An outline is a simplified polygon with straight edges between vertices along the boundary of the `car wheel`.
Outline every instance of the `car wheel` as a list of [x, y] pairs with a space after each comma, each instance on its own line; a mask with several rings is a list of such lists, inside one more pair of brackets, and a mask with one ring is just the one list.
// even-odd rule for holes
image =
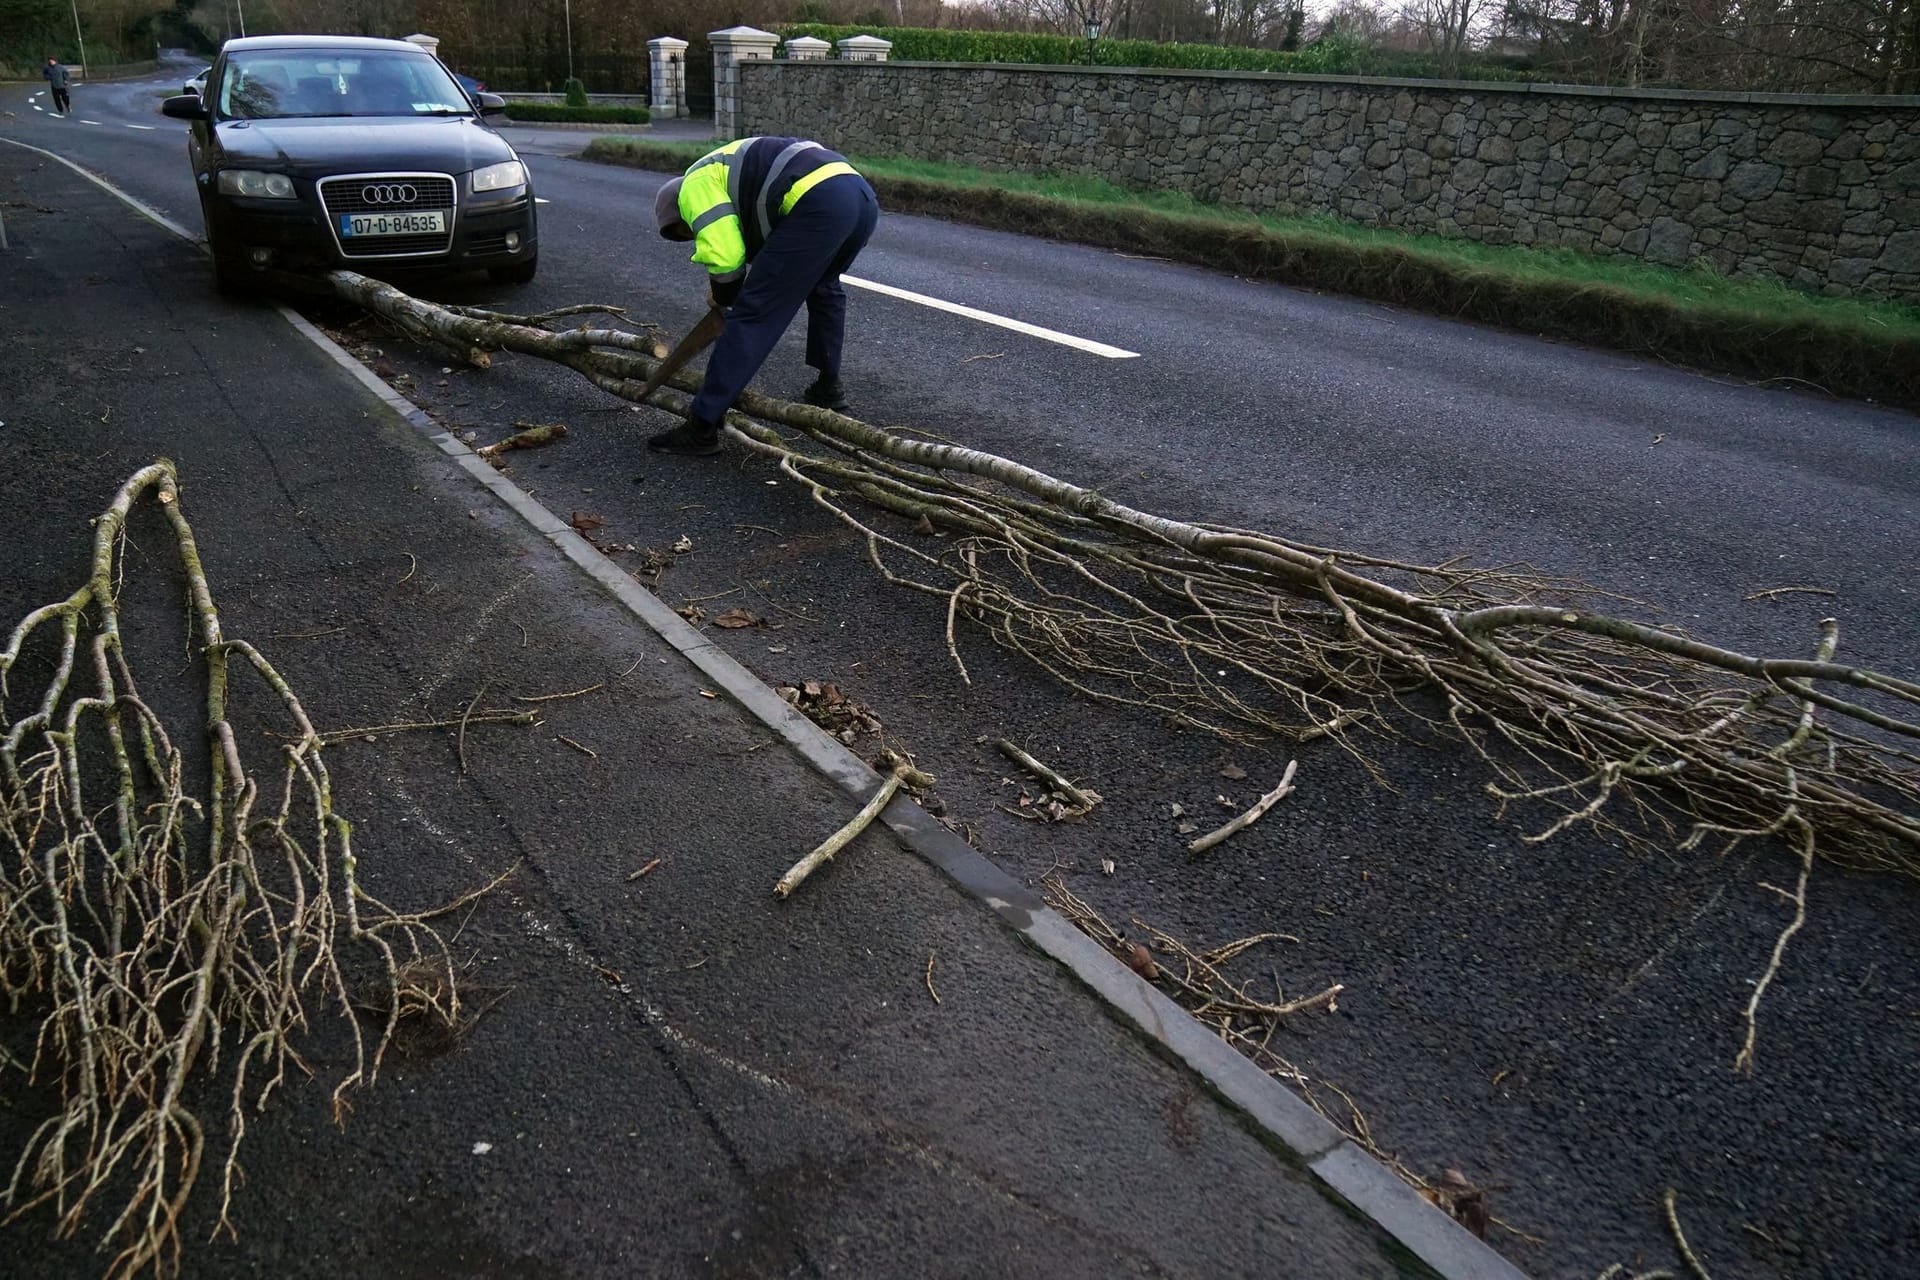
[[511, 265], [488, 268], [488, 278], [496, 284], [523, 285], [530, 283], [535, 279], [538, 262], [537, 257], [531, 257]]
[[236, 299], [252, 297], [259, 292], [258, 276], [243, 263], [223, 253], [221, 245], [209, 234], [208, 241], [215, 288], [221, 295]]
[[243, 264], [224, 259], [216, 255], [213, 259], [213, 273], [216, 290], [223, 296], [236, 299], [252, 298], [258, 294], [260, 287], [256, 274]]

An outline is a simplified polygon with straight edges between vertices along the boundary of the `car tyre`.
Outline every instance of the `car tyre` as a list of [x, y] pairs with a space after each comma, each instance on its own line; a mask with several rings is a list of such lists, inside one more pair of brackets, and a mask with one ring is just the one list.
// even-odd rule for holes
[[223, 296], [235, 299], [246, 299], [256, 297], [260, 291], [260, 283], [256, 273], [242, 263], [223, 258], [216, 253], [212, 259], [213, 273], [215, 288]]
[[215, 237], [203, 202], [203, 220], [213, 271], [213, 280], [217, 292], [226, 297], [239, 299], [255, 296], [259, 290], [258, 280], [246, 265], [223, 252], [223, 245]]
[[531, 283], [536, 277], [538, 262], [537, 257], [530, 257], [525, 260], [508, 265], [488, 268], [489, 279], [496, 284], [523, 285]]

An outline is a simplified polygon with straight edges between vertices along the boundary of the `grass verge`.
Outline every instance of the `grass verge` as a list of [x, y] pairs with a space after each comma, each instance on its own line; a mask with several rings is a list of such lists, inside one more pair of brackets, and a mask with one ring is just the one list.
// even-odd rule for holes
[[646, 124], [650, 118], [648, 109], [640, 107], [614, 106], [571, 106], [561, 103], [535, 103], [509, 100], [506, 107], [506, 115], [512, 120], [528, 122], [563, 122], [609, 124]]
[[[1202, 204], [1178, 193], [1129, 191], [1094, 180], [993, 173], [902, 159], [854, 158], [889, 209], [1180, 261], [1248, 277], [1310, 287], [1647, 355], [1668, 362], [1809, 386], [1834, 394], [1920, 408], [1920, 307], [1809, 295], [1776, 283], [1727, 279], [1708, 271], [1681, 271], [1569, 251], [1486, 245], [1361, 227], [1331, 218], [1267, 218]], [[678, 170], [712, 147], [606, 136], [586, 147], [586, 159], [650, 169]]]

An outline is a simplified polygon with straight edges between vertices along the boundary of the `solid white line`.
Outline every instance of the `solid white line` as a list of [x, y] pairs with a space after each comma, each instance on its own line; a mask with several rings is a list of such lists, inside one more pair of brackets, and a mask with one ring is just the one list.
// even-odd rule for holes
[[61, 164], [115, 196], [171, 232], [192, 243], [204, 244], [201, 238], [170, 217], [81, 166], [51, 151], [9, 138], [0, 137], [0, 142], [34, 152]]
[[842, 275], [842, 283], [1005, 328], [1110, 359], [1138, 358], [1140, 354], [1076, 336], [910, 291], [848, 275]]

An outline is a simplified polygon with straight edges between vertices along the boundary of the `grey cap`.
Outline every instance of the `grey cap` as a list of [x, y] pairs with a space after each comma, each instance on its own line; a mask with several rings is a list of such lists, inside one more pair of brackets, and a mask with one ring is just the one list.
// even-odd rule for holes
[[[663, 237], [676, 240], [688, 238], [686, 224], [679, 208], [679, 196], [683, 182], [683, 177], [675, 177], [663, 184], [656, 195], [654, 210], [658, 229]], [[679, 235], [673, 234], [676, 230], [682, 231]]]

